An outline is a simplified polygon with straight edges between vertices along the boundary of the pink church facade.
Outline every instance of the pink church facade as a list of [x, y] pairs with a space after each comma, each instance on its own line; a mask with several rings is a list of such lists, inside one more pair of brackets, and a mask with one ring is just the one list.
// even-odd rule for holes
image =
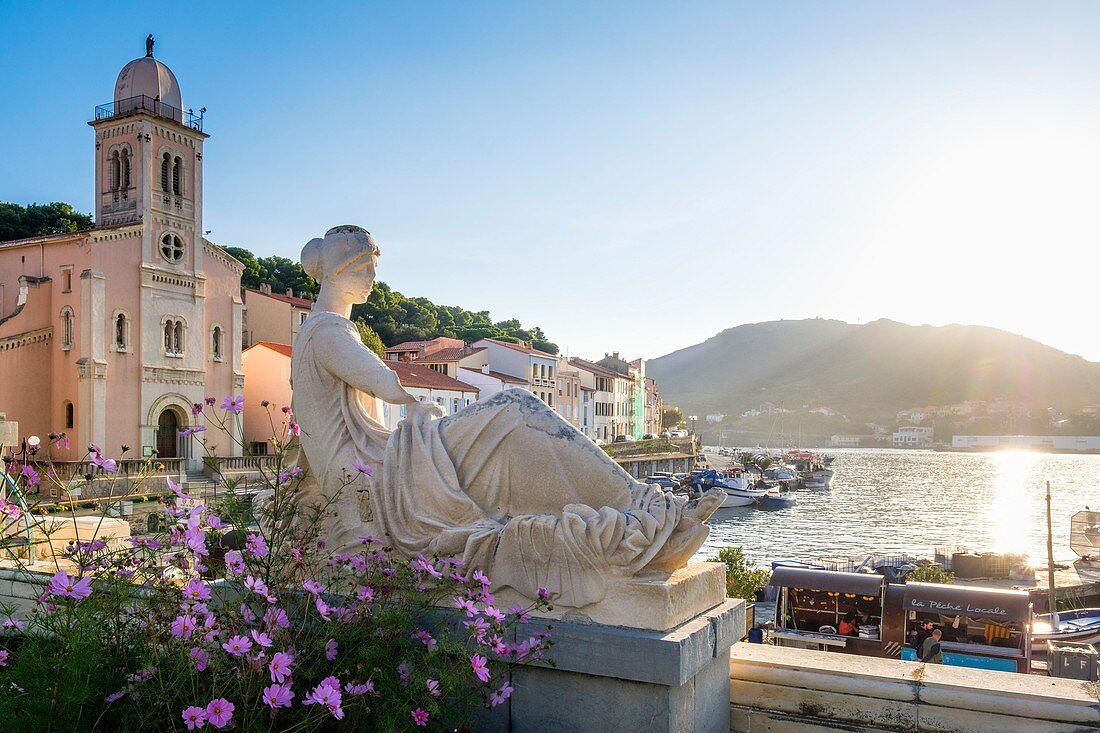
[[[241, 264], [202, 236], [202, 183], [204, 134], [201, 118], [184, 111], [179, 86], [169, 68], [149, 55], [128, 63], [118, 75], [113, 103], [97, 108], [93, 122], [95, 167], [95, 227], [91, 230], [0, 243], [0, 412], [18, 423], [22, 436], [66, 432], [73, 448], [52, 453], [58, 460], [80, 460], [90, 442], [102, 446], [107, 455], [117, 456], [122, 445], [130, 446], [129, 459], [155, 450], [161, 458], [184, 458], [193, 468], [201, 462], [202, 450], [196, 438], [179, 436], [181, 429], [199, 424], [190, 407], [206, 398], [242, 394], [241, 338], [244, 306], [240, 294]], [[225, 435], [210, 425], [203, 435], [219, 456], [241, 455], [239, 425]]]

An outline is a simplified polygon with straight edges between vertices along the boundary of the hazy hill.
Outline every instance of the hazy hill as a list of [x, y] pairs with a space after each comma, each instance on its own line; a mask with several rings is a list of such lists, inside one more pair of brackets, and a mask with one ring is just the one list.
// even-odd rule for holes
[[768, 401], [782, 407], [827, 406], [857, 417], [888, 416], [907, 407], [950, 404], [967, 400], [1020, 400], [1032, 406], [1071, 409], [1100, 402], [1100, 365], [1023, 337], [988, 327], [951, 325], [943, 327], [913, 326], [883, 319], [859, 326], [833, 320], [814, 319], [748, 324], [729, 329], [704, 342], [647, 362], [647, 374], [658, 380], [665, 401], [693, 413], [738, 412]]

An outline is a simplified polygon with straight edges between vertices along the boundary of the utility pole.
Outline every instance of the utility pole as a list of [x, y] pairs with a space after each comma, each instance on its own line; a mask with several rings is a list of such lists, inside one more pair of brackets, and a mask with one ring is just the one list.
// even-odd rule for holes
[[1057, 616], [1057, 611], [1055, 573], [1053, 553], [1051, 509], [1051, 495], [1050, 482], [1049, 479], [1046, 484], [1047, 553], [1048, 557], [1048, 603], [1053, 628], [1056, 632], [1060, 625]]

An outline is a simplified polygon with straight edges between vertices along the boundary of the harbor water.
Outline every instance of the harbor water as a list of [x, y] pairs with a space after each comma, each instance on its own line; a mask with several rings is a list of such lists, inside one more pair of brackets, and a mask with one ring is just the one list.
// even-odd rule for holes
[[[748, 507], [721, 509], [708, 521], [712, 532], [695, 560], [708, 559], [724, 546], [742, 546], [750, 560], [766, 567], [773, 560], [838, 560], [871, 554], [890, 555], [905, 553], [931, 558], [934, 548], [964, 547], [976, 551], [1021, 552], [1029, 554], [1034, 565], [1046, 563], [1045, 481], [1051, 481], [1054, 558], [1067, 564], [1076, 558], [1069, 546], [1069, 516], [1087, 506], [1100, 510], [1100, 455], [1070, 455], [1015, 451], [980, 453], [853, 449], [826, 451], [836, 457], [831, 467], [836, 472], [828, 489], [798, 489], [796, 506], [771, 510]], [[715, 458], [717, 468], [727, 459]]]

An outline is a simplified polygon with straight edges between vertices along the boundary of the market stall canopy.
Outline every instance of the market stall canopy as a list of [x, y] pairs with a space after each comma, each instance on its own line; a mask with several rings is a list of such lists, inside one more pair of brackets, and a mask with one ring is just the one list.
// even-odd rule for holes
[[1012, 620], [1027, 621], [1030, 616], [1031, 607], [1029, 594], [1023, 591], [995, 589], [970, 586], [931, 584], [911, 582], [904, 585], [903, 610], [948, 615], [961, 615], [1003, 621]]
[[769, 584], [773, 586], [832, 592], [850, 593], [868, 596], [880, 597], [885, 580], [883, 576], [872, 574], [840, 572], [814, 569], [778, 566], [774, 569]]

